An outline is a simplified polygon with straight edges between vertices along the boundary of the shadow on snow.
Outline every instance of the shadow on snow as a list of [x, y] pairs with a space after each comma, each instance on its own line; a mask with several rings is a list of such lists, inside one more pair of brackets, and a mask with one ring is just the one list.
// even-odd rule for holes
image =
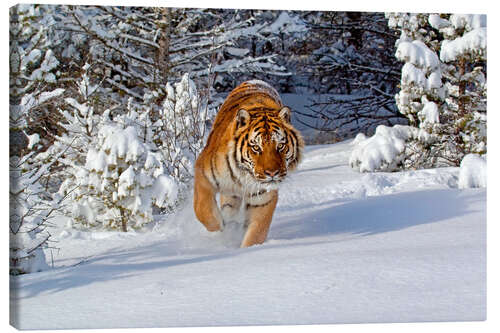
[[443, 190], [426, 190], [371, 197], [359, 200], [348, 201], [342, 200], [335, 200], [322, 204], [310, 212], [294, 217], [287, 216], [285, 221], [280, 221], [279, 216], [273, 223], [269, 237], [274, 240], [286, 239], [287, 240], [319, 236], [338, 233], [363, 234], [367, 235], [398, 230], [418, 225], [432, 223], [464, 215], [471, 212], [469, 207], [471, 202], [477, 200], [483, 200], [483, 192], [464, 195], [464, 191], [447, 189]]

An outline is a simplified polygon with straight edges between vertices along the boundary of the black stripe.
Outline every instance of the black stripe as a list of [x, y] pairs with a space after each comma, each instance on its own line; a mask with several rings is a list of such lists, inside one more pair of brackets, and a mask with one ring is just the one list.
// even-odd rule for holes
[[245, 148], [248, 148], [246, 147], [245, 147], [245, 143], [247, 143], [248, 134], [247, 136], [246, 134], [245, 138], [240, 146], [240, 151], [241, 161], [246, 163], [251, 164], [249, 159], [246, 158], [243, 153]]
[[253, 197], [261, 195], [267, 192], [267, 190], [261, 190], [261, 191], [254, 193], [250, 194], [250, 197]]
[[235, 147], [233, 153], [233, 158], [236, 164], [237, 168], [242, 169], [239, 166], [238, 159], [237, 161], [237, 156], [236, 151], [237, 153], [237, 147]]
[[251, 208], [255, 208], [267, 206], [272, 200], [272, 199], [267, 202], [262, 204], [255, 205], [249, 204], [246, 205], [246, 209]]
[[265, 130], [269, 131], [270, 127], [268, 123], [268, 118], [266, 115], [263, 119], [264, 130]]
[[[297, 147], [298, 145], [298, 139], [296, 135], [293, 131], [288, 131], [288, 136], [289, 134], [292, 140], [291, 139], [291, 143], [293, 148]], [[294, 150], [295, 152], [295, 149]]]
[[234, 173], [231, 165], [229, 159], [229, 157], [230, 156], [226, 155], [226, 163], [227, 163], [230, 174], [230, 176], [233, 182], [236, 183], [241, 186], [241, 184], [240, 182], [236, 177]]
[[253, 130], [255, 131], [253, 132], [258, 132], [262, 127], [259, 123]]
[[273, 119], [274, 118], [267, 118], [267, 122], [268, 122], [277, 126], [277, 127], [281, 127], [281, 122]]
[[295, 132], [291, 130], [288, 130], [287, 133], [294, 139], [297, 144], [298, 142], [298, 138]]
[[215, 175], [213, 161], [214, 161], [213, 156], [210, 161], [210, 166], [213, 179], [216, 185], [216, 188], [219, 189], [219, 183]]
[[278, 111], [274, 108], [266, 107], [259, 106], [246, 110], [249, 111]]
[[239, 133], [239, 135], [235, 136], [234, 141], [237, 143], [242, 135], [246, 134], [247, 133], [246, 131], [244, 132]]

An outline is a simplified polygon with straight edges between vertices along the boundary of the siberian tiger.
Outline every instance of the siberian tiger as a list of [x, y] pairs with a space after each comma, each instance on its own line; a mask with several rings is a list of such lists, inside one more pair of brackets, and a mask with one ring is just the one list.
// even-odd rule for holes
[[[195, 163], [194, 192], [194, 211], [199, 221], [210, 231], [220, 231], [224, 226], [224, 221], [228, 221], [235, 217], [243, 202], [245, 213], [245, 234], [241, 243], [241, 248], [265, 242], [278, 199], [278, 186], [289, 172], [295, 169], [301, 158], [304, 144], [301, 135], [290, 123], [291, 109], [283, 104], [277, 91], [265, 82], [257, 80], [243, 82], [231, 92], [219, 110], [205, 146]], [[220, 193], [220, 209], [217, 205], [216, 193]]]

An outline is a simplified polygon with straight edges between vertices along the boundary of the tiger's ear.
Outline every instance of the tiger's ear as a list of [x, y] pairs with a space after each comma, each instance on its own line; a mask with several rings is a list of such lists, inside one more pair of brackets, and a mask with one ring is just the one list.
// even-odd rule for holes
[[249, 123], [250, 118], [250, 114], [245, 110], [244, 109], [240, 109], [237, 113], [236, 118], [236, 128], [239, 128], [245, 126]]
[[291, 115], [291, 111], [289, 107], [285, 106], [280, 110], [279, 115], [279, 117], [285, 121], [285, 122], [289, 123], [290, 121]]

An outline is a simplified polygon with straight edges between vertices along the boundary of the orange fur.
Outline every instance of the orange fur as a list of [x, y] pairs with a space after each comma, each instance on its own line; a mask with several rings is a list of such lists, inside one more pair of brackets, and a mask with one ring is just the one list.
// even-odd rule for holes
[[[290, 124], [290, 109], [283, 105], [277, 91], [262, 81], [246, 81], [231, 92], [218, 112], [206, 145], [195, 163], [194, 208], [197, 218], [210, 231], [222, 230], [224, 223], [234, 217], [239, 212], [242, 202], [245, 212], [245, 224], [247, 229], [240, 247], [263, 243], [266, 239], [278, 198], [278, 185], [285, 177], [288, 172], [296, 168], [302, 155], [303, 141], [299, 132]], [[220, 206], [217, 205], [216, 193], [220, 193]]]

